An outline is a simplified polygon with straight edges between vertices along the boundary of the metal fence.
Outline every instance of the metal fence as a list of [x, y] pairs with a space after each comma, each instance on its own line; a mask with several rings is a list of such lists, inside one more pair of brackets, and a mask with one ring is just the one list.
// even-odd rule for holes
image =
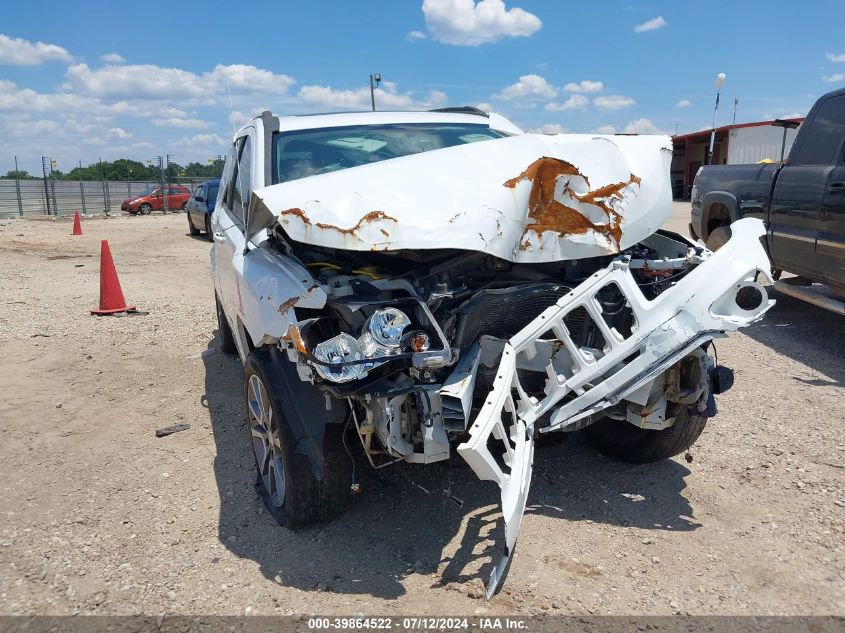
[[[38, 215], [68, 216], [77, 211], [90, 214], [106, 212], [119, 212], [122, 200], [135, 196], [148, 189], [161, 185], [156, 181], [71, 181], [47, 179], [24, 180], [0, 179], [0, 217], [20, 217]], [[180, 178], [171, 183], [183, 185], [193, 192], [197, 186], [209, 178]]]

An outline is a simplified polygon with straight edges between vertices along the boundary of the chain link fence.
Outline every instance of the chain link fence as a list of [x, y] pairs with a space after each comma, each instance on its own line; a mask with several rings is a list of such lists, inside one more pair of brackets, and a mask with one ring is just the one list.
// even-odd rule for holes
[[[146, 190], [161, 185], [159, 181], [74, 181], [47, 179], [27, 180], [0, 179], [0, 218], [21, 217], [38, 215], [71, 216], [77, 211], [83, 214], [118, 213], [123, 200], [136, 196]], [[197, 186], [210, 178], [179, 178], [168, 184], [181, 184], [193, 192]]]

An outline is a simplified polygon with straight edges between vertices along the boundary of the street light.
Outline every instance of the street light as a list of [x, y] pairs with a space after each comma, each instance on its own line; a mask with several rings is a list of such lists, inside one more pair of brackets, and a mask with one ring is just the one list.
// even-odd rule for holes
[[372, 111], [375, 111], [375, 100], [374, 91], [382, 79], [380, 73], [376, 73], [369, 76], [370, 80], [371, 101]]
[[708, 164], [712, 164], [713, 153], [715, 140], [716, 124], [716, 117], [719, 104], [720, 90], [726, 78], [725, 73], [719, 73], [716, 78], [715, 82], [716, 92], [716, 96], [712, 128], [711, 133], [709, 149]]

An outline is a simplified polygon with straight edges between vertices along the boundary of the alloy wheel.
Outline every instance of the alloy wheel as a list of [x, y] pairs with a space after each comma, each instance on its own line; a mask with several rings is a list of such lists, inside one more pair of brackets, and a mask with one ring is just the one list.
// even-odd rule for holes
[[266, 388], [258, 375], [254, 374], [249, 378], [248, 387], [248, 401], [249, 419], [253, 448], [258, 469], [264, 487], [273, 506], [279, 508], [283, 507], [285, 495], [285, 476], [281, 442], [278, 429], [270, 403]]

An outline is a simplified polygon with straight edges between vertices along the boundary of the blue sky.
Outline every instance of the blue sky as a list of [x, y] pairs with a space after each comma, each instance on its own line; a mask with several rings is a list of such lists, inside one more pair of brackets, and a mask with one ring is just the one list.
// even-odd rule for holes
[[[174, 153], [176, 162], [201, 161], [222, 152], [233, 127], [265, 108], [285, 114], [369, 108], [368, 74], [379, 71], [385, 82], [376, 99], [381, 109], [406, 109], [471, 104], [501, 112], [526, 130], [667, 133], [699, 130], [711, 125], [715, 74], [727, 73], [718, 123], [730, 123], [734, 96], [739, 98], [737, 122], [804, 114], [820, 94], [845, 85], [845, 1], [812, 1], [799, 5], [783, 2], [574, 2], [530, 0], [407, 0], [277, 2], [57, 2], [2, 2], [0, 32], [0, 174], [12, 168], [15, 154], [23, 168], [38, 173], [41, 155], [51, 155], [63, 170], [101, 158], [129, 157], [144, 160], [157, 154]], [[230, 109], [227, 81], [233, 95]]]

